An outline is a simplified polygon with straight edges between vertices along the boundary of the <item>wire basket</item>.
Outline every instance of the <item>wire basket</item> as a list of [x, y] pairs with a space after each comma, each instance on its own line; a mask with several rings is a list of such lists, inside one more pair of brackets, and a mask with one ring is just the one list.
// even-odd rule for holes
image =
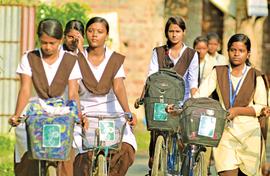
[[65, 109], [66, 112], [62, 112], [64, 114], [51, 114], [45, 111], [41, 105], [39, 101], [31, 102], [29, 107], [27, 111], [26, 128], [27, 132], [28, 149], [31, 153], [30, 158], [32, 159], [52, 161], [64, 161], [69, 159], [69, 156], [73, 139], [74, 119], [77, 118], [77, 107], [74, 101], [65, 102], [61, 99], [51, 99], [45, 101], [46, 105], [51, 106], [48, 108], [55, 107], [61, 111]]
[[122, 140], [126, 124], [125, 114], [123, 113], [118, 113], [96, 112], [87, 112], [86, 115], [89, 125], [88, 129], [84, 129], [83, 132], [82, 144], [84, 150], [92, 150], [98, 148], [108, 148], [116, 150], [118, 150], [121, 148]]

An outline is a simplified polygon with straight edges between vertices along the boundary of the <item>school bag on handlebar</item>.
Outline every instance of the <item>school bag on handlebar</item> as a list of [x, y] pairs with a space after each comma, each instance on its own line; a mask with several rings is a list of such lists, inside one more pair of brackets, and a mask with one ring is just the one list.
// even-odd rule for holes
[[78, 117], [78, 113], [77, 104], [73, 101], [65, 101], [60, 98], [51, 98], [46, 100], [38, 99], [30, 102], [26, 113], [27, 117], [26, 122], [27, 137], [28, 145], [28, 151], [31, 153], [30, 158], [33, 159], [52, 161], [61, 161], [68, 160], [71, 149], [73, 138], [74, 123], [79, 121]]
[[171, 69], [160, 69], [159, 71], [149, 76], [146, 82], [144, 98], [145, 116], [146, 114], [147, 130], [152, 130], [177, 131], [179, 127], [179, 116], [171, 116], [166, 113], [165, 109], [168, 104], [173, 104], [178, 105], [184, 98], [185, 88], [185, 84], [183, 78], [175, 71]]
[[181, 131], [184, 143], [200, 144], [206, 146], [216, 147], [220, 141], [224, 128], [226, 120], [227, 112], [224, 110], [219, 102], [213, 99], [209, 98], [191, 98], [186, 100], [183, 106], [183, 110], [180, 115], [180, 121]]

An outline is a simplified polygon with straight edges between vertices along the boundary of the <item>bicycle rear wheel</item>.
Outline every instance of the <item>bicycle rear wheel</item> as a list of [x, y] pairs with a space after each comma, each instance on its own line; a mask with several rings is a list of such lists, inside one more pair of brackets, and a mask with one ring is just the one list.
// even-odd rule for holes
[[166, 159], [166, 149], [164, 140], [163, 136], [158, 136], [157, 140], [156, 141], [155, 149], [154, 158], [152, 169], [151, 176], [164, 176], [166, 172], [167, 169], [166, 164], [167, 166]]

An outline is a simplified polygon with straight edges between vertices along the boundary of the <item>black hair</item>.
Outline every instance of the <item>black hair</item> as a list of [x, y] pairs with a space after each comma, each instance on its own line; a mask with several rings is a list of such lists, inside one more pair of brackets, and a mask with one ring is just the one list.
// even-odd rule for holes
[[84, 36], [84, 26], [82, 22], [78, 20], [72, 20], [68, 22], [65, 27], [64, 33], [65, 35], [71, 31], [73, 29], [79, 31], [82, 36]]
[[62, 39], [63, 33], [63, 29], [61, 24], [58, 20], [54, 19], [44, 19], [41, 21], [40, 22], [38, 26], [37, 33], [38, 37], [41, 37], [43, 33], [44, 33], [49, 36], [55, 38], [59, 40]]
[[186, 28], [186, 25], [184, 20], [182, 20], [184, 19], [178, 16], [173, 16], [175, 17], [170, 17], [167, 21], [165, 27], [165, 35], [167, 39], [167, 44], [169, 48], [170, 46], [171, 45], [169, 40], [168, 37], [168, 31], [171, 24], [175, 24], [179, 26], [183, 31], [184, 32]]
[[204, 36], [199, 36], [197, 37], [196, 37], [193, 43], [193, 48], [195, 48], [195, 47], [199, 42], [203, 42], [207, 44], [208, 44], [208, 41], [206, 37]]
[[91, 24], [99, 22], [97, 23], [103, 23], [104, 24], [107, 31], [107, 35], [109, 32], [109, 25], [106, 19], [105, 19], [101, 17], [94, 17], [92, 18], [87, 22], [85, 30], [87, 30], [87, 29]]
[[[227, 50], [228, 52], [234, 42], [240, 42], [244, 43], [246, 47], [248, 52], [252, 51], [251, 50], [251, 43], [249, 37], [247, 35], [243, 34], [239, 33], [241, 34], [236, 34], [231, 37], [228, 42], [227, 46]], [[248, 58], [246, 61], [247, 66], [248, 65], [252, 65], [251, 64], [249, 60]]]
[[218, 41], [219, 44], [221, 41], [219, 35], [215, 32], [209, 32], [206, 36], [206, 37], [208, 41], [212, 39], [214, 39]]

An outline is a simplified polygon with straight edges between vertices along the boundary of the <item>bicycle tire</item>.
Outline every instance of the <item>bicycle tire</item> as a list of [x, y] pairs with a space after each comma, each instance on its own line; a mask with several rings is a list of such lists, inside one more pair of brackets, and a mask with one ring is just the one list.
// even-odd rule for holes
[[166, 141], [166, 157], [167, 169], [167, 173], [171, 175], [179, 175], [180, 173], [182, 163], [181, 158], [181, 149], [179, 147], [178, 140], [172, 136], [170, 137], [168, 137]]
[[48, 175], [51, 176], [57, 176], [57, 172], [56, 167], [52, 166], [49, 166], [47, 170]]
[[199, 153], [196, 159], [196, 164], [193, 169], [194, 171], [194, 176], [203, 176], [203, 170], [204, 166], [203, 159], [203, 152], [199, 152]]
[[104, 155], [100, 154], [99, 156], [98, 154], [98, 176], [107, 176], [106, 163], [105, 165], [106, 161]]
[[[191, 160], [193, 159], [189, 156], [189, 155], [188, 151], [184, 151], [183, 155], [183, 159], [181, 169], [181, 174], [179, 175], [184, 176], [189, 176], [190, 174], [190, 166], [192, 162]], [[187, 150], [186, 148], [185, 150]]]
[[157, 140], [156, 141], [154, 156], [153, 166], [152, 167], [151, 176], [165, 176], [165, 173], [167, 169], [166, 166], [166, 153], [165, 144], [163, 136], [158, 136]]

